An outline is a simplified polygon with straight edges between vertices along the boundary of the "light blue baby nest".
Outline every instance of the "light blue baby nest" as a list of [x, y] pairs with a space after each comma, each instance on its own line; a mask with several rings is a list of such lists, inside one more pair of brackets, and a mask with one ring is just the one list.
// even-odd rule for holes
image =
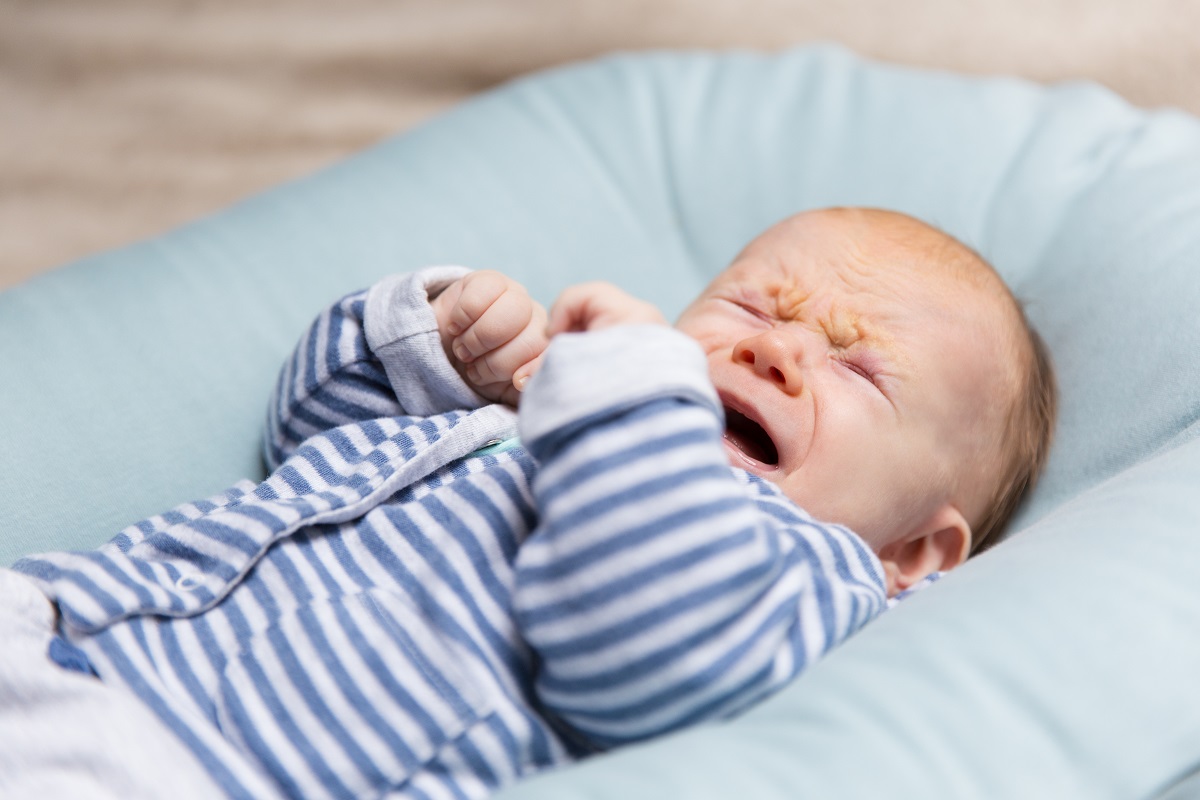
[[149, 242], [86, 260], [0, 294], [0, 455], [0, 563], [35, 550], [93, 546], [140, 517], [260, 474], [259, 427], [278, 365], [312, 315], [329, 300], [389, 273], [441, 262], [501, 269], [526, 282], [543, 302], [580, 279], [607, 278], [675, 313], [764, 226], [804, 208], [844, 204], [897, 208], [942, 227], [981, 251], [1012, 285], [1053, 350], [1063, 391], [1058, 439], [1045, 480], [1015, 521], [1018, 534], [880, 619], [778, 696], [729, 724], [706, 725], [537, 778], [504, 793], [505, 798], [748, 798], [1087, 798], [1183, 797], [1200, 762], [1200, 374], [1200, 123], [1181, 112], [1141, 112], [1092, 84], [1039, 87], [1015, 80], [970, 78], [867, 63], [838, 48], [810, 48], [777, 55], [677, 53], [620, 56], [546, 73], [511, 84], [331, 169]]

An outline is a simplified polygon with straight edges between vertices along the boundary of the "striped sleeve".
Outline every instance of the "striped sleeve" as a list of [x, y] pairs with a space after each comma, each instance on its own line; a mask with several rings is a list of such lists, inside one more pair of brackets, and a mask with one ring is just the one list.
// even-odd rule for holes
[[[730, 469], [722, 446], [720, 409], [707, 382], [703, 356], [692, 342], [664, 328], [659, 331], [616, 329], [553, 344], [521, 407], [522, 439], [543, 465], [533, 485], [542, 520], [518, 555], [514, 604], [520, 630], [540, 658], [535, 689], [544, 708], [595, 746], [604, 748], [665, 733], [707, 719], [730, 717], [774, 691], [885, 608], [881, 565], [863, 542], [846, 528], [816, 523], [769, 484]], [[572, 397], [580, 413], [569, 413]]]
[[309, 437], [347, 423], [403, 413], [379, 361], [369, 350], [364, 333], [364, 314], [368, 292], [362, 291], [347, 296], [327, 308], [313, 321], [280, 371], [268, 409], [264, 443], [267, 468], [273, 472]]
[[421, 271], [387, 277], [367, 290], [351, 294], [324, 310], [310, 326], [281, 370], [268, 410], [264, 447], [268, 470], [275, 470], [308, 437], [350, 423], [398, 415], [428, 416], [459, 409], [478, 408], [484, 401], [470, 389], [446, 359], [429, 299], [468, 270], [458, 267], [433, 267]]

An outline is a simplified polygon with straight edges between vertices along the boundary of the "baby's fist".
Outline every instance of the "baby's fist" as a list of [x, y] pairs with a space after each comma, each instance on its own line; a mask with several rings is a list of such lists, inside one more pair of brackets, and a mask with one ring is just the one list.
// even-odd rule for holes
[[602, 282], [593, 282], [573, 286], [566, 289], [553, 305], [550, 314], [549, 331], [551, 335], [566, 332], [581, 332], [601, 329], [618, 325], [641, 324], [666, 324], [666, 320], [656, 307], [627, 293], [613, 284]]
[[444, 349], [453, 365], [476, 392], [491, 400], [516, 406], [520, 389], [537, 368], [547, 344], [545, 310], [529, 296], [523, 285], [500, 273], [488, 270], [470, 273], [447, 287], [432, 302]]

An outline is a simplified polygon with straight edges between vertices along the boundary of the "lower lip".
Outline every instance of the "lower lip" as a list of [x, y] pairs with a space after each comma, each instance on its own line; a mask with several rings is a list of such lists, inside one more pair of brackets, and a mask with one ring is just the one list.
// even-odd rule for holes
[[774, 468], [750, 457], [734, 444], [727, 437], [722, 437], [722, 441], [729, 455], [729, 459], [732, 465], [738, 467], [755, 472], [766, 472]]

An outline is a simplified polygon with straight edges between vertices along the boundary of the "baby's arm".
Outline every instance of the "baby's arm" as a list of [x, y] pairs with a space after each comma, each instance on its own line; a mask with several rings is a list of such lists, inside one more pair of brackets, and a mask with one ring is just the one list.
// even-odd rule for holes
[[280, 372], [268, 408], [263, 454], [271, 472], [285, 461], [304, 440], [316, 434], [350, 422], [402, 414], [402, 409], [379, 360], [368, 347], [364, 329], [364, 314], [369, 291], [364, 290], [349, 295], [323, 310], [304, 333]]
[[[533, 485], [541, 524], [518, 553], [515, 603], [518, 625], [540, 659], [535, 691], [547, 710], [595, 746], [603, 748], [664, 733], [695, 722], [732, 715], [770, 693], [861, 626], [885, 606], [879, 562], [852, 532], [815, 522], [771, 486], [731, 471], [721, 443], [721, 410], [707, 377], [705, 358], [693, 341], [663, 326], [624, 327], [608, 305], [583, 314], [573, 327], [587, 329], [589, 321], [610, 320], [613, 329], [555, 338], [522, 404], [520, 423], [522, 439], [543, 465]], [[554, 309], [552, 321], [572, 317]]]
[[[367, 290], [349, 295], [323, 311], [311, 325], [282, 369], [269, 407], [265, 444], [268, 468], [275, 469], [309, 436], [345, 424], [396, 415], [428, 416], [457, 409], [478, 408], [490, 401], [515, 402], [517, 395], [512, 379], [522, 380], [537, 367], [536, 357], [545, 346], [544, 313], [517, 284], [494, 273], [474, 273], [460, 267], [436, 267], [386, 278]], [[465, 346], [468, 359], [454, 357], [452, 346]], [[504, 290], [491, 296], [488, 290], [499, 283]]]

